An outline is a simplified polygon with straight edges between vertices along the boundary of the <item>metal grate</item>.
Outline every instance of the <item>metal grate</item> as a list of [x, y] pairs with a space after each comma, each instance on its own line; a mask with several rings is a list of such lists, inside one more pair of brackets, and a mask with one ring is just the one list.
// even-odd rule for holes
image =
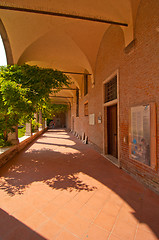
[[85, 74], [84, 77], [84, 97], [88, 92], [88, 75]]
[[115, 76], [115, 77], [110, 80], [110, 81], [106, 83], [104, 87], [105, 91], [105, 98], [104, 103], [111, 101], [115, 99], [117, 99], [117, 76]]

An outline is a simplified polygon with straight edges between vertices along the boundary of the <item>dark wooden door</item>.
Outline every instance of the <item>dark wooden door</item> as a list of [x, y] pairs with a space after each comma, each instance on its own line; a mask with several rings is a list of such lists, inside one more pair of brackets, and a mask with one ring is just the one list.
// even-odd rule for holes
[[117, 139], [118, 141], [117, 131], [118, 133], [117, 126], [117, 105], [112, 105], [114, 106], [107, 107], [107, 126], [108, 142], [108, 154], [109, 154], [117, 158], [118, 158], [118, 144]]

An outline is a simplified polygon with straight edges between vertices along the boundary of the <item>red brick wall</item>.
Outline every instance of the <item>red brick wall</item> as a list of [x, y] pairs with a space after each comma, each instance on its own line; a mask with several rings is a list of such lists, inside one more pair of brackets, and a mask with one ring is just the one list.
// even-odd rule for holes
[[[141, 180], [155, 190], [159, 192], [159, 170], [157, 172], [149, 167], [129, 158], [129, 150], [128, 141], [124, 142], [124, 137], [128, 140], [129, 132], [129, 112], [131, 107], [136, 105], [147, 104], [151, 102], [155, 102], [157, 106], [157, 160], [159, 166], [159, 86], [159, 32], [155, 31], [157, 27], [159, 27], [159, 0], [143, 0], [140, 4], [138, 11], [134, 28], [135, 45], [127, 55], [124, 51], [124, 36], [123, 32], [119, 26], [112, 26], [105, 32], [99, 50], [96, 63], [96, 70], [94, 75], [95, 79], [95, 86], [93, 89], [89, 80], [89, 92], [87, 96], [82, 96], [80, 100], [80, 109], [78, 118], [75, 117], [75, 131], [79, 133], [86, 132], [90, 141], [97, 145], [101, 149], [103, 149], [103, 140], [104, 124], [103, 120], [101, 125], [97, 123], [97, 118], [100, 111], [103, 119], [103, 101], [102, 97], [103, 85], [103, 81], [111, 75], [114, 71], [119, 70], [119, 117], [120, 155], [121, 167]], [[96, 122], [94, 126], [90, 126], [88, 122], [88, 117], [84, 117], [84, 102], [88, 99], [89, 109], [89, 114], [95, 113], [96, 118]], [[75, 116], [75, 106], [73, 105], [71, 114]]]
[[[157, 115], [158, 117], [159, 91], [159, 46], [159, 34], [156, 30], [157, 26], [159, 26], [159, 1], [155, 0], [149, 0], [147, 1], [141, 1], [138, 11], [135, 27], [135, 35], [136, 43], [134, 48], [132, 52], [128, 54], [124, 54], [120, 67], [120, 129], [121, 133], [120, 137], [121, 151], [121, 157], [122, 167], [136, 176], [141, 178], [144, 183], [159, 191], [159, 176], [157, 172], [146, 166], [134, 161], [129, 158], [128, 144], [123, 142], [124, 136], [128, 136], [129, 121], [129, 117], [128, 112], [131, 106], [143, 104], [147, 104], [151, 102], [156, 102], [157, 106]], [[157, 143], [157, 160], [159, 164], [159, 146]], [[159, 135], [159, 131], [157, 134], [157, 142]], [[159, 118], [157, 118], [157, 125], [159, 122]]]

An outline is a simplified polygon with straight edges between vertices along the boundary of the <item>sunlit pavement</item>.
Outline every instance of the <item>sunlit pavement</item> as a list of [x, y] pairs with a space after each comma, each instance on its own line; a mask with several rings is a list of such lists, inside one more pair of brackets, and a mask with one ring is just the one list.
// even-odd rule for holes
[[0, 169], [1, 178], [0, 179], [0, 240], [6, 239], [17, 240], [34, 240], [38, 239], [42, 240], [46, 239], [61, 240], [108, 240], [150, 240], [159, 239], [159, 196], [147, 189], [124, 172], [113, 165], [97, 152], [87, 145], [82, 144], [80, 140], [63, 130], [58, 130], [54, 129], [45, 133], [26, 149], [21, 152], [8, 163]]

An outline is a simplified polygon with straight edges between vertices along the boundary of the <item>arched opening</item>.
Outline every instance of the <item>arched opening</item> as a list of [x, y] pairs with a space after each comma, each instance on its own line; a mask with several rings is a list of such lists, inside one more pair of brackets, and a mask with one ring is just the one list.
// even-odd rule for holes
[[[13, 58], [11, 47], [7, 32], [3, 23], [1, 19], [0, 20], [0, 42], [1, 42], [0, 44], [2, 44], [4, 50], [3, 50], [5, 53], [6, 62], [2, 63], [2, 65], [12, 65], [14, 63]], [[0, 51], [0, 57], [2, 54], [1, 49]], [[1, 59], [3, 58], [1, 58], [0, 61], [5, 61]]]
[[7, 64], [7, 59], [5, 50], [3, 42], [1, 35], [0, 36], [0, 57], [1, 55], [0, 62], [0, 66], [6, 66]]

